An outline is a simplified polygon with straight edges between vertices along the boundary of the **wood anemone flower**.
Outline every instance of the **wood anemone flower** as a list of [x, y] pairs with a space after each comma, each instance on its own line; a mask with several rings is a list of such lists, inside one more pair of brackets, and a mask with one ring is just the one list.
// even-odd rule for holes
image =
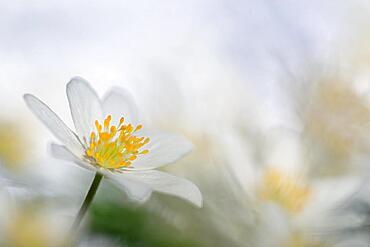
[[30, 109], [49, 129], [59, 140], [63, 145], [51, 144], [51, 151], [54, 157], [65, 160], [71, 161], [83, 168], [93, 171], [101, 178], [106, 178], [121, 188], [134, 200], [141, 202], [146, 201], [154, 191], [180, 197], [199, 207], [202, 207], [202, 197], [200, 191], [192, 182], [155, 169], [167, 164], [173, 163], [191, 151], [193, 145], [182, 136], [174, 134], [146, 130], [139, 122], [138, 110], [132, 96], [125, 90], [118, 88], [114, 88], [101, 99], [87, 81], [79, 77], [75, 77], [67, 84], [66, 91], [75, 128], [75, 132], [68, 127], [49, 107], [36, 97], [30, 94], [24, 95], [24, 100]]

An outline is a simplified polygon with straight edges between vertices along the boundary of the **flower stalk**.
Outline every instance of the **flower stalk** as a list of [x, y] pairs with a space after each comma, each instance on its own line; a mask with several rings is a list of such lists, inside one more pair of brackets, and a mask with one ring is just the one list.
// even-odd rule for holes
[[71, 232], [75, 232], [79, 226], [84, 216], [88, 209], [94, 198], [103, 176], [101, 173], [97, 172], [96, 173], [94, 179], [85, 198], [77, 215], [75, 219], [71, 228]]

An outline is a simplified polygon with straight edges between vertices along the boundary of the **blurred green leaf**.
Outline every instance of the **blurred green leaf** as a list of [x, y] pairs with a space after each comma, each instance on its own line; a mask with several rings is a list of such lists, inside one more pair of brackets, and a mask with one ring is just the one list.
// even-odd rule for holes
[[176, 246], [183, 247], [190, 246], [194, 247], [201, 246], [196, 240], [192, 239], [180, 230], [174, 227], [159, 216], [143, 207], [135, 207], [130, 204], [126, 206], [118, 202], [99, 202], [99, 201], [93, 205], [90, 211], [90, 217], [89, 231], [93, 234], [103, 234], [116, 240], [118, 239], [122, 246], [139, 247], [143, 246], [147, 247], [157, 247]]

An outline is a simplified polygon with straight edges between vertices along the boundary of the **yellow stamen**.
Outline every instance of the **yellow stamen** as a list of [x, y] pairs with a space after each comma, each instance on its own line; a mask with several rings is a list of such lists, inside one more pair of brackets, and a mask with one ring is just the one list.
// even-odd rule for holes
[[121, 117], [120, 119], [119, 126], [123, 124], [124, 122], [124, 117]]
[[108, 115], [106, 119], [104, 121], [104, 129], [107, 129], [110, 124], [111, 119], [111, 115]]
[[135, 129], [134, 131], [137, 131], [141, 129], [142, 127], [142, 125], [138, 125]]
[[303, 209], [311, 195], [311, 191], [309, 187], [305, 185], [297, 178], [291, 175], [286, 174], [276, 169], [268, 169], [265, 173], [262, 180], [262, 184], [259, 189], [259, 194], [261, 199], [268, 201], [272, 201], [278, 204], [284, 208], [288, 211], [292, 213], [298, 213]]
[[121, 116], [118, 126], [109, 126], [112, 118], [109, 114], [105, 119], [102, 126], [97, 119], [95, 125], [97, 132], [92, 131], [90, 135], [90, 141], [85, 153], [87, 158], [103, 168], [112, 169], [117, 169], [130, 166], [133, 161], [137, 159], [139, 155], [144, 155], [148, 153], [149, 149], [139, 150], [151, 140], [146, 137], [138, 137], [133, 134], [142, 128], [142, 125], [138, 125], [134, 128], [131, 124], [124, 125], [124, 118]]

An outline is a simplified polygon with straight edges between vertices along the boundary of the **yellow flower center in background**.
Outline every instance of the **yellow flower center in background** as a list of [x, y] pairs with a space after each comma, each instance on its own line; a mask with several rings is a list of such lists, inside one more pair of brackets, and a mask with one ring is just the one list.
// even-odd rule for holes
[[0, 119], [0, 163], [8, 169], [10, 169], [14, 171], [18, 171], [25, 167], [26, 163], [26, 159], [29, 153], [31, 144], [29, 138], [33, 133], [33, 132], [28, 131], [20, 125], [23, 121], [16, 121], [18, 120], [10, 121]]
[[283, 247], [330, 247], [327, 245], [313, 240], [311, 236], [311, 238], [303, 238], [305, 237], [301, 234], [296, 232], [297, 233], [293, 233], [287, 241], [280, 246]]
[[118, 169], [124, 167], [129, 167], [134, 160], [140, 155], [147, 154], [150, 150], [140, 150], [143, 146], [149, 142], [149, 138], [145, 137], [138, 137], [133, 134], [142, 128], [142, 125], [138, 125], [134, 128], [131, 124], [124, 124], [124, 118], [121, 116], [118, 126], [110, 125], [111, 115], [108, 115], [104, 121], [103, 126], [96, 119], [95, 124], [98, 133], [92, 131], [90, 137], [90, 142], [86, 152], [87, 158], [103, 168], [112, 169]]
[[285, 174], [277, 169], [267, 169], [262, 179], [262, 184], [258, 191], [261, 199], [268, 201], [272, 201], [278, 204], [284, 208], [288, 211], [293, 213], [297, 213], [301, 211], [304, 207], [306, 203], [311, 195], [311, 191], [309, 187], [299, 182], [299, 178], [289, 175]]
[[6, 246], [23, 247], [23, 246], [36, 247], [45, 247], [50, 246], [52, 241], [54, 246], [59, 246], [55, 241], [53, 234], [53, 230], [48, 226], [46, 221], [38, 213], [28, 210], [22, 210], [15, 215], [14, 214], [12, 219], [6, 226], [6, 235], [3, 237], [6, 243], [5, 247]]

